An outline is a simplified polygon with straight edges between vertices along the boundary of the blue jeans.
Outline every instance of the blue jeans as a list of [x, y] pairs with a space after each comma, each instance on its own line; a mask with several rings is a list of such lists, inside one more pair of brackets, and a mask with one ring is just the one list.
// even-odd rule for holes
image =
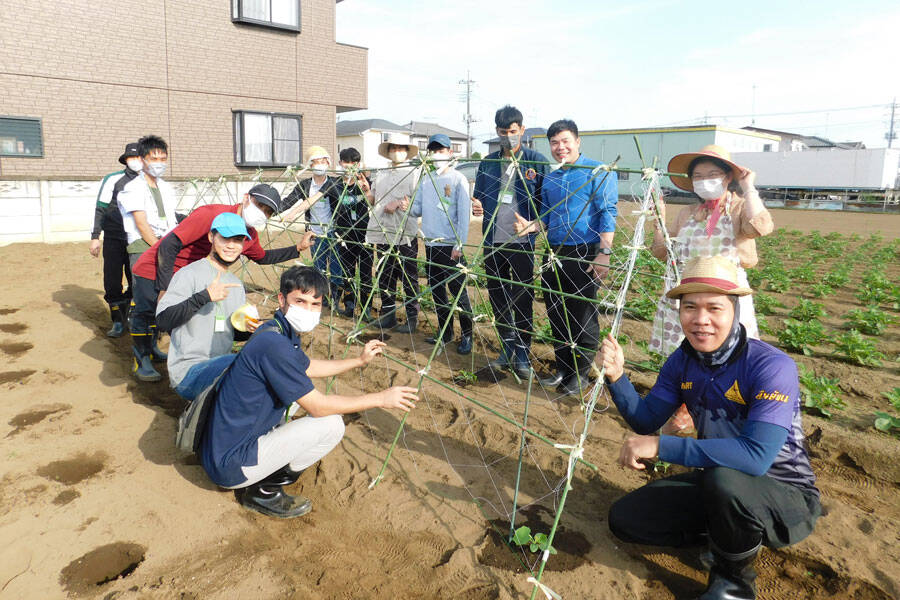
[[182, 380], [175, 388], [176, 393], [185, 400], [191, 402], [224, 371], [234, 362], [239, 354], [233, 353], [216, 357], [192, 366]]
[[327, 237], [320, 238], [316, 238], [311, 250], [314, 266], [319, 272], [329, 278], [333, 290], [342, 287], [343, 281], [343, 274], [339, 258], [336, 241], [332, 234], [328, 234]]

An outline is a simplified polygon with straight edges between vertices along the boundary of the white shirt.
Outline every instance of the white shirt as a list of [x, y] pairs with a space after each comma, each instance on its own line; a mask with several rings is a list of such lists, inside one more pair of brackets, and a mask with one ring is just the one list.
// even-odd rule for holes
[[119, 192], [118, 199], [118, 206], [123, 219], [123, 224], [129, 244], [141, 239], [141, 235], [134, 221], [133, 212], [138, 211], [144, 211], [149, 225], [154, 234], [160, 238], [173, 229], [177, 224], [175, 212], [177, 204], [174, 188], [160, 177], [155, 180], [161, 196], [166, 217], [160, 217], [156, 204], [144, 173], [140, 173]]

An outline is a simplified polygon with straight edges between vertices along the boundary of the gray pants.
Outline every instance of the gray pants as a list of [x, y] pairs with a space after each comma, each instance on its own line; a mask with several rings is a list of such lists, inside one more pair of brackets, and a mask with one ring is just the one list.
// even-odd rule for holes
[[332, 450], [341, 440], [344, 434], [344, 424], [341, 415], [332, 415], [318, 418], [308, 416], [294, 420], [277, 427], [258, 439], [257, 461], [255, 465], [241, 467], [247, 481], [229, 488], [233, 489], [246, 487], [263, 479], [286, 465], [293, 471], [302, 471], [320, 460]]

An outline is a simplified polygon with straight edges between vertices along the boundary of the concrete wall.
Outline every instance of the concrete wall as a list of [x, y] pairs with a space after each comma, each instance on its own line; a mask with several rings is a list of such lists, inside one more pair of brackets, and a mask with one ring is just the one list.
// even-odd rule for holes
[[117, 166], [115, 161], [125, 144], [151, 132], [165, 137], [171, 148], [171, 177], [213, 176], [240, 171], [234, 164], [232, 109], [303, 114], [302, 146], [319, 145], [335, 150], [335, 112], [367, 107], [367, 50], [334, 42], [335, 0], [302, 0], [300, 34], [232, 22], [230, 3], [222, 0], [157, 0], [127, 4], [113, 0], [30, 0], [26, 2], [0, 2], [0, 115], [38, 117], [42, 119], [44, 158], [0, 157], [0, 178], [30, 178], [50, 180], [97, 179]]
[[740, 153], [734, 156], [735, 161], [752, 169], [757, 173], [757, 185], [771, 187], [801, 188], [868, 189], [886, 189], [895, 187], [900, 161], [900, 149], [840, 149], [806, 150], [802, 152]]

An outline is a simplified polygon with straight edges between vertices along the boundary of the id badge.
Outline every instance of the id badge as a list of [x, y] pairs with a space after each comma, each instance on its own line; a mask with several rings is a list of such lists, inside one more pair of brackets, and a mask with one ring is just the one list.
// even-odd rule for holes
[[226, 318], [225, 316], [216, 315], [215, 318], [214, 332], [225, 332], [226, 328], [225, 324]]
[[356, 220], [357, 218], [357, 213], [355, 209], [350, 211], [351, 217], [351, 219]]
[[501, 193], [501, 203], [506, 204], [512, 204], [514, 197], [514, 193], [512, 192], [505, 192]]

